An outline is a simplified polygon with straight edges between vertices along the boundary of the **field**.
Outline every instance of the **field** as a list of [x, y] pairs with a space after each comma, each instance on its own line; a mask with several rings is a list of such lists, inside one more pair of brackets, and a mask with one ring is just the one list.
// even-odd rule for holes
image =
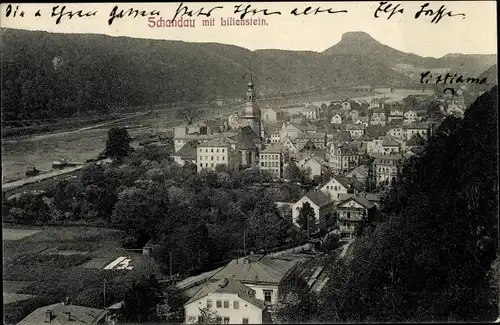
[[[102, 302], [92, 300], [96, 295], [101, 296], [104, 281], [111, 283], [137, 277], [149, 271], [156, 272], [155, 264], [139, 252], [130, 252], [120, 248], [120, 241], [123, 235], [120, 231], [108, 229], [84, 227], [49, 227], [42, 229], [31, 230], [25, 229], [3, 229], [5, 233], [10, 233], [10, 240], [4, 237], [3, 243], [4, 249], [3, 262], [4, 308], [10, 321], [15, 322], [34, 309], [47, 304], [62, 301], [65, 297], [69, 297], [74, 301], [94, 307], [101, 307]], [[121, 269], [117, 266], [109, 267], [105, 271], [103, 268], [119, 258], [127, 258], [129, 268]]]

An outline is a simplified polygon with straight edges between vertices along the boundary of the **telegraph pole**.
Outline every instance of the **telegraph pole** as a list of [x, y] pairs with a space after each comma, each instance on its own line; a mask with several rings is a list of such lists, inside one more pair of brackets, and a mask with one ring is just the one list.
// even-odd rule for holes
[[106, 281], [107, 283], [106, 279], [104, 279], [103, 288], [103, 298], [104, 310], [106, 307]]
[[172, 252], [170, 252], [169, 264], [170, 268], [170, 277], [172, 280]]
[[243, 240], [244, 252], [245, 257], [246, 255], [246, 230], [244, 230], [243, 235]]

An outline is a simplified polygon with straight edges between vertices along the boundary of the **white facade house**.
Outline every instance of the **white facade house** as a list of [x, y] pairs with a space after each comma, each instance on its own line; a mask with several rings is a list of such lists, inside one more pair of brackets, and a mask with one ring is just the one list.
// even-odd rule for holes
[[341, 115], [337, 113], [338, 114], [333, 115], [331, 119], [331, 124], [340, 124], [342, 123], [342, 119]]
[[219, 165], [225, 165], [231, 171], [235, 171], [239, 169], [240, 161], [240, 152], [236, 148], [236, 144], [222, 139], [214, 139], [198, 145], [197, 150], [197, 160], [196, 158], [197, 171], [200, 172], [205, 169], [214, 170]]
[[203, 318], [201, 310], [205, 309], [214, 312], [216, 316], [222, 324], [261, 324], [269, 322], [270, 318], [266, 305], [263, 300], [257, 299], [255, 296], [256, 292], [250, 288], [235, 280], [226, 278], [215, 282], [209, 283], [203, 287], [184, 305], [185, 315], [185, 324], [209, 322]]
[[313, 209], [315, 214], [315, 218], [316, 222], [320, 229], [326, 227], [327, 220], [325, 219], [333, 212], [334, 202], [328, 195], [321, 191], [314, 191], [309, 193], [293, 204], [292, 209], [292, 221], [296, 226], [300, 227], [298, 221], [301, 209], [306, 202], [310, 204]]
[[349, 182], [343, 176], [337, 175], [338, 176], [333, 176], [330, 180], [320, 187], [320, 190], [326, 194], [334, 201], [338, 201], [339, 199], [341, 194], [347, 194], [349, 189]]
[[407, 124], [412, 124], [416, 122], [417, 122], [418, 117], [417, 113], [413, 110], [409, 110], [404, 113], [404, 123]]

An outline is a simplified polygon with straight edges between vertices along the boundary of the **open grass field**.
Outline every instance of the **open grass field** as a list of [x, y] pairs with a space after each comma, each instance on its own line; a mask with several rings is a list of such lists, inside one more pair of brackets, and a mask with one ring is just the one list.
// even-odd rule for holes
[[[3, 240], [3, 265], [4, 304], [6, 311], [11, 313], [10, 319], [15, 319], [22, 308], [24, 312], [42, 303], [62, 301], [65, 297], [69, 297], [74, 301], [88, 301], [89, 294], [102, 291], [102, 287], [105, 280], [109, 283], [138, 277], [148, 271], [157, 272], [155, 264], [139, 252], [129, 252], [121, 248], [120, 242], [123, 235], [120, 231], [108, 229], [87, 227], [46, 227], [28, 236], [20, 236], [28, 233], [28, 229], [5, 229], [14, 234], [18, 231], [17, 240]], [[119, 269], [115, 266], [107, 271], [103, 268], [120, 257], [125, 257], [129, 263], [129, 269]]]

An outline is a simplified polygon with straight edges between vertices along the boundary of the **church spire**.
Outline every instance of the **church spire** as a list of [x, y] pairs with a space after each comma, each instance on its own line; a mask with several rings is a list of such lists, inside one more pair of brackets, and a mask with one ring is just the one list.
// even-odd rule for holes
[[253, 79], [253, 75], [251, 72], [250, 77], [250, 79], [248, 83], [247, 96], [247, 102], [254, 102], [255, 100], [255, 93]]

